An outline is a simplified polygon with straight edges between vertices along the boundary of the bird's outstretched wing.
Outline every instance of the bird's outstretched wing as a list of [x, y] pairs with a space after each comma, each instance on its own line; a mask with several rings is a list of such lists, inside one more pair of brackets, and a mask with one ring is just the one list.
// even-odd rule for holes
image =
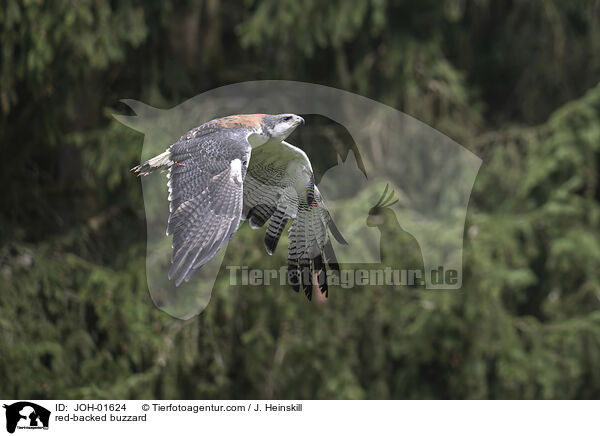
[[191, 131], [168, 149], [170, 164], [168, 171], [168, 179], [170, 210], [167, 231], [168, 235], [173, 235], [172, 247], [173, 251], [172, 264], [169, 274], [169, 279], [175, 277], [176, 285], [188, 280], [198, 268], [210, 260], [222, 246], [229, 242], [237, 230], [241, 217], [243, 201], [243, 182], [245, 177], [251, 149], [246, 132], [233, 129], [227, 132], [204, 128]]
[[262, 227], [268, 221], [265, 236], [265, 244], [268, 254], [273, 253], [288, 221], [293, 220], [289, 230], [288, 265], [288, 279], [294, 290], [298, 291], [302, 287], [307, 297], [311, 300], [313, 287], [317, 287], [323, 294], [328, 295], [326, 272], [327, 266], [332, 269], [340, 270], [329, 237], [329, 229], [339, 243], [346, 243], [333, 222], [314, 183], [314, 176], [310, 162], [304, 151], [286, 142], [270, 141], [253, 149], [244, 186], [244, 204], [243, 217], [248, 220], [252, 228]]

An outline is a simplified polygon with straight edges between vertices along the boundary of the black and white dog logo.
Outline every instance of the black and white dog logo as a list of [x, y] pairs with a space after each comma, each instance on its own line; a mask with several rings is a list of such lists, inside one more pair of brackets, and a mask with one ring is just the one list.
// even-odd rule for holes
[[31, 402], [22, 401], [7, 405], [2, 406], [6, 409], [6, 429], [9, 433], [13, 433], [17, 429], [48, 429], [50, 415], [50, 411], [43, 407]]

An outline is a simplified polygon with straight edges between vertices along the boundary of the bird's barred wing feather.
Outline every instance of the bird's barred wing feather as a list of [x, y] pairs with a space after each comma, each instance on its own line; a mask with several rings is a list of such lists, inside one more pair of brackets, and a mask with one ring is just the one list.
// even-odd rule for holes
[[308, 299], [311, 299], [314, 283], [328, 297], [328, 290], [326, 274], [326, 266], [333, 270], [339, 271], [339, 266], [328, 233], [329, 229], [339, 242], [345, 244], [346, 242], [339, 232], [325, 207], [318, 189], [314, 186], [314, 201], [310, 204], [300, 198], [297, 216], [290, 226], [289, 235], [290, 243], [288, 249], [288, 279], [294, 290], [303, 289]]
[[188, 280], [199, 267], [209, 261], [223, 245], [231, 239], [237, 230], [241, 219], [243, 200], [243, 183], [246, 173], [251, 147], [247, 141], [245, 132], [232, 130], [225, 134], [221, 131], [206, 129], [190, 132], [169, 148], [171, 164], [168, 171], [170, 211], [167, 234], [173, 235], [172, 247], [173, 251], [172, 265], [169, 274], [169, 279], [175, 277], [176, 285]]
[[339, 269], [328, 235], [328, 228], [340, 243], [346, 243], [335, 226], [318, 190], [314, 184], [314, 177], [309, 159], [303, 151], [286, 142], [278, 142], [272, 141], [254, 149], [244, 186], [244, 206], [243, 217], [249, 220], [251, 227], [256, 228], [261, 227], [268, 221], [265, 237], [266, 250], [270, 255], [274, 251], [288, 221], [293, 220], [289, 230], [288, 265], [288, 276], [291, 285], [297, 292], [301, 286], [310, 300], [314, 284], [324, 293], [327, 294], [326, 265], [333, 269]]

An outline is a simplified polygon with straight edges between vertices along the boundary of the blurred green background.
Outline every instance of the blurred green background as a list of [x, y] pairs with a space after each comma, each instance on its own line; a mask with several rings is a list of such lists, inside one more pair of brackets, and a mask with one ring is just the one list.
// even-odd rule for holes
[[[501, 1], [481, 0], [410, 1], [394, 0], [131, 1], [0, 0], [0, 144], [1, 148], [0, 283], [0, 398], [317, 398], [321, 399], [434, 398], [600, 398], [600, 0]], [[229, 288], [227, 271], [221, 274], [207, 310], [190, 321], [175, 320], [152, 305], [145, 280], [146, 230], [140, 182], [128, 170], [139, 162], [144, 137], [111, 119], [111, 112], [130, 113], [118, 100], [129, 97], [165, 109], [219, 85], [258, 79], [298, 80], [341, 88], [385, 103], [426, 122], [483, 158], [466, 220], [463, 286], [461, 292], [378, 288], [331, 289], [328, 303], [310, 302], [285, 287]], [[242, 231], [237, 237], [248, 240], [243, 253], [227, 253], [231, 261], [266, 267], [283, 264], [286, 253], [281, 247], [274, 258], [265, 257], [261, 232]]]

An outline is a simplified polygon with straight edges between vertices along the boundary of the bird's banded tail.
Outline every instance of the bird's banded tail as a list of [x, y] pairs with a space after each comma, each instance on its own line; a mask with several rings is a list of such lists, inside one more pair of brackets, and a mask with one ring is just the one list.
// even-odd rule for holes
[[158, 168], [165, 167], [171, 164], [172, 162], [170, 159], [171, 154], [169, 150], [131, 169], [131, 171], [135, 173], [140, 176], [144, 176], [149, 174]]

